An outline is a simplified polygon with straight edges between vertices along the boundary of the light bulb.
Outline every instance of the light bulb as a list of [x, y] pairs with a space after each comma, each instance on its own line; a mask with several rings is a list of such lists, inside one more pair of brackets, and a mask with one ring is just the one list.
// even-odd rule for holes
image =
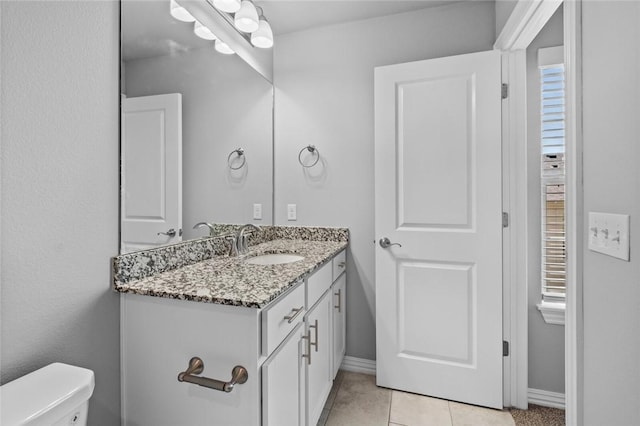
[[213, 4], [218, 10], [229, 13], [235, 13], [240, 9], [241, 5], [241, 0], [213, 0]]
[[251, 33], [257, 30], [259, 26], [258, 20], [258, 16], [256, 8], [253, 3], [249, 0], [242, 0], [241, 7], [239, 11], [235, 14], [234, 19], [234, 23], [235, 27], [239, 30], [247, 33]]
[[228, 55], [231, 55], [235, 53], [227, 44], [223, 42], [219, 39], [217, 39], [216, 38], [214, 47], [217, 52]]
[[259, 26], [257, 30], [251, 34], [251, 43], [255, 46], [261, 48], [270, 48], [274, 45], [273, 37], [273, 33], [270, 25], [266, 19], [262, 14], [259, 21]]
[[217, 38], [210, 29], [202, 24], [198, 21], [196, 20], [194, 24], [194, 33], [199, 37], [206, 40], [214, 40]]
[[181, 6], [174, 0], [170, 0], [170, 14], [176, 19], [185, 22], [192, 22], [196, 20], [185, 8]]

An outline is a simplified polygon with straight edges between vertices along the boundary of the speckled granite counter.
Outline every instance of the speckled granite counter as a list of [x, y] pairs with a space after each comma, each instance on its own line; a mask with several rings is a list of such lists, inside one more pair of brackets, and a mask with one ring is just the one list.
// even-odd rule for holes
[[[114, 288], [119, 292], [255, 308], [262, 308], [275, 299], [292, 285], [330, 260], [348, 245], [348, 230], [341, 228], [319, 228], [269, 227], [278, 229], [265, 229], [245, 255], [234, 257], [219, 255], [218, 251], [212, 249], [210, 258], [202, 260], [198, 247], [212, 238], [183, 243], [188, 248], [172, 247], [152, 250], [124, 255], [114, 258]], [[163, 250], [180, 249], [191, 253], [189, 244], [196, 246], [196, 255], [192, 256], [193, 263], [181, 259], [176, 269], [165, 268], [154, 273], [143, 273], [133, 271], [143, 265], [153, 263], [152, 270]], [[269, 253], [293, 253], [304, 256], [303, 260], [291, 263], [271, 265], [253, 265], [245, 262], [246, 258]], [[164, 264], [171, 263], [164, 258]], [[309, 232], [310, 229], [322, 232]], [[303, 230], [296, 233], [292, 230]]]

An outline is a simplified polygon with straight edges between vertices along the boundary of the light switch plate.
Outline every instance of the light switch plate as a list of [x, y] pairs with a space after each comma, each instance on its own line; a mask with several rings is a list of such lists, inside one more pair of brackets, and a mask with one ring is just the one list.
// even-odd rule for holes
[[628, 262], [630, 258], [629, 229], [630, 218], [629, 215], [616, 214], [593, 212], [589, 212], [588, 239], [588, 246], [590, 250], [618, 258]]
[[297, 208], [296, 204], [288, 204], [287, 207], [287, 220], [289, 221], [293, 221], [297, 220]]
[[262, 204], [253, 204], [253, 219], [256, 220], [262, 220]]

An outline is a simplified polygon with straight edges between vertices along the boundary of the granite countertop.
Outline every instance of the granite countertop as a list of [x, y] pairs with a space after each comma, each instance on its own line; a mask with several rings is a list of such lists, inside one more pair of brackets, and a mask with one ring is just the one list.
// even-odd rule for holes
[[[246, 254], [237, 257], [219, 256], [183, 267], [144, 278], [127, 282], [116, 282], [115, 289], [119, 292], [229, 305], [257, 308], [263, 308], [294, 284], [330, 260], [339, 252], [347, 247], [347, 241], [317, 241], [286, 239], [278, 239], [251, 246]], [[305, 257], [302, 261], [273, 265], [255, 265], [246, 263], [245, 259], [259, 255], [271, 253], [294, 253]]]

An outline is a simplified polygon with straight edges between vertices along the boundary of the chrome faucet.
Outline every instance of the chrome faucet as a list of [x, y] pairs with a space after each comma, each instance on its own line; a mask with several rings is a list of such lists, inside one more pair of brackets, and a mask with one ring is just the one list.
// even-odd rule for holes
[[214, 236], [214, 226], [211, 224], [207, 222], [199, 222], [193, 226], [193, 229], [198, 229], [202, 227], [208, 227], [209, 231], [209, 236], [212, 237]]
[[259, 231], [261, 230], [259, 226], [250, 223], [245, 225], [241, 226], [237, 232], [236, 236], [237, 254], [245, 254], [248, 248], [247, 244], [247, 240], [246, 233], [247, 235], [247, 230], [251, 229], [255, 231]]
[[220, 236], [230, 241], [230, 247], [229, 256], [238, 256], [238, 244], [237, 235], [232, 233], [226, 233]]

